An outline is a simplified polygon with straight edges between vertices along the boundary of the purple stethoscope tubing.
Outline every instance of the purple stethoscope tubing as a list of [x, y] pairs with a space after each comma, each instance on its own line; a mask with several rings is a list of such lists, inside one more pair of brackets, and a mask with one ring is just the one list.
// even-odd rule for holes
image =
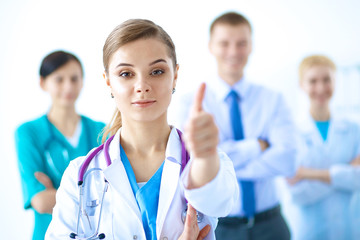
[[[80, 168], [79, 172], [78, 181], [78, 185], [80, 188], [80, 198], [82, 198], [83, 193], [83, 189], [84, 177], [87, 170], [91, 162], [98, 153], [102, 150], [103, 151], [107, 166], [111, 166], [111, 161], [109, 153], [109, 146], [115, 135], [114, 135], [109, 138], [106, 142], [95, 149], [88, 155]], [[182, 138], [182, 132], [176, 128], [181, 144], [181, 174], [190, 159], [190, 155], [186, 149], [185, 144]], [[91, 237], [87, 238], [78, 238], [76, 233], [71, 233], [69, 238], [76, 239], [105, 239], [105, 233], [98, 234], [99, 224], [100, 226], [100, 221], [99, 221], [96, 232]], [[186, 218], [187, 212], [187, 207], [183, 212], [181, 218], [184, 223]], [[198, 222], [202, 222], [203, 214], [198, 212], [197, 212], [197, 218]], [[77, 233], [78, 231], [80, 218], [80, 214], [81, 209], [79, 208], [78, 222], [77, 227]], [[106, 186], [103, 192], [102, 199], [104, 198], [104, 195], [107, 190], [107, 185]], [[101, 204], [100, 214], [99, 219], [101, 219], [101, 214], [103, 205]], [[106, 185], [108, 183], [105, 178]], [[186, 203], [189, 202], [185, 199]]]
[[92, 160], [100, 151], [104, 149], [104, 154], [107, 165], [108, 167], [111, 163], [111, 161], [109, 153], [109, 146], [115, 135], [113, 135], [103, 144], [98, 147], [87, 156], [84, 162], [80, 168], [79, 172], [78, 181], [78, 185], [82, 185], [84, 177], [84, 175], [89, 165]]
[[[111, 161], [109, 153], [109, 146], [115, 135], [113, 135], [103, 144], [98, 147], [87, 156], [84, 162], [80, 168], [79, 173], [78, 180], [78, 184], [79, 186], [83, 184], [83, 181], [85, 173], [93, 158], [102, 150], [103, 150], [107, 166], [111, 166]], [[181, 145], [181, 172], [183, 171], [190, 158], [190, 156], [188, 152], [185, 147], [184, 141], [182, 139], [182, 133], [180, 130], [176, 129], [180, 139]]]

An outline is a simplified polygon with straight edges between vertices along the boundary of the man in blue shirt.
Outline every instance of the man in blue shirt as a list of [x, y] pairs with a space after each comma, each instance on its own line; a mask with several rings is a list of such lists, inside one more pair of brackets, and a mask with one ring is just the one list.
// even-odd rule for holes
[[[216, 238], [229, 240], [236, 239], [270, 239], [285, 240], [290, 238], [288, 227], [281, 214], [280, 208], [274, 181], [276, 176], [290, 176], [294, 175], [295, 145], [295, 131], [290, 112], [281, 94], [249, 82], [244, 75], [244, 69], [252, 50], [252, 32], [250, 22], [243, 16], [234, 12], [230, 12], [219, 17], [211, 24], [210, 33], [209, 51], [216, 58], [218, 74], [207, 82], [207, 89], [203, 104], [204, 109], [213, 115], [219, 129], [220, 141], [219, 147], [226, 152], [233, 161], [239, 183], [240, 194], [239, 200], [230, 215], [225, 218], [220, 218], [216, 233]], [[189, 107], [193, 98], [193, 93], [189, 93], [182, 98], [176, 112], [176, 126], [184, 127], [189, 111]]]

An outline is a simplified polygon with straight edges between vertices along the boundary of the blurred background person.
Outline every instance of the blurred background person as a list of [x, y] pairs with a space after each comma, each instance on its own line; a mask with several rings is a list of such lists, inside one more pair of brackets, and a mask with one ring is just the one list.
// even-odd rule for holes
[[360, 204], [352, 201], [359, 201], [353, 194], [360, 189], [360, 126], [331, 113], [329, 104], [334, 92], [336, 68], [334, 62], [325, 56], [315, 55], [304, 58], [299, 67], [300, 86], [307, 95], [310, 101], [310, 108], [307, 115], [299, 121], [300, 137], [297, 160], [297, 171], [295, 176], [288, 180], [292, 200], [298, 217], [294, 221], [294, 239], [320, 240], [324, 239], [329, 240], [333, 239], [340, 240], [360, 239], [360, 234], [355, 232], [360, 226], [359, 217], [355, 220], [357, 214], [353, 212], [354, 208]]
[[83, 70], [82, 65], [78, 58], [70, 53], [62, 51], [57, 51], [51, 53], [44, 58], [40, 67], [40, 87], [51, 96], [52, 102], [50, 109], [46, 114], [32, 121], [27, 122], [18, 127], [15, 133], [15, 141], [18, 159], [18, 164], [21, 180], [24, 204], [24, 209], [33, 209], [35, 217], [35, 226], [33, 234], [33, 239], [44, 239], [45, 233], [50, 222], [52, 210], [55, 204], [55, 198], [56, 190], [59, 186], [62, 175], [71, 160], [79, 156], [86, 154], [89, 150], [98, 145], [98, 138], [99, 134], [105, 125], [103, 123], [94, 121], [77, 113], [75, 108], [75, 104], [83, 86]]
[[[252, 50], [252, 28], [248, 20], [242, 15], [235, 12], [229, 12], [220, 16], [213, 21], [210, 28], [210, 36], [209, 49], [211, 54], [215, 57], [217, 64], [217, 72], [207, 81], [208, 85], [203, 103], [205, 109], [213, 115], [220, 131], [220, 142], [219, 147], [226, 152], [233, 161], [239, 183], [240, 195], [239, 200], [229, 216], [225, 218], [220, 218], [216, 231], [216, 238], [229, 240], [236, 239], [291, 239], [288, 227], [282, 216], [274, 182], [276, 176], [290, 176], [294, 175], [295, 147], [294, 126], [291, 115], [282, 95], [269, 89], [250, 82], [244, 75], [244, 70]], [[193, 97], [193, 93], [189, 93], [182, 98], [176, 112], [178, 114], [176, 120], [179, 127], [183, 126], [187, 118]]]

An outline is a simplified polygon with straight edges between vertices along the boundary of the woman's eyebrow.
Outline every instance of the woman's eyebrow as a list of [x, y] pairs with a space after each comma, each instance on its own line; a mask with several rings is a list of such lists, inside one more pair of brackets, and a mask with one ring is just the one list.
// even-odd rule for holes
[[[160, 62], [164, 62], [167, 63], [166, 60], [162, 59], [158, 59], [154, 61], [149, 64], [149, 66], [153, 65]], [[116, 68], [123, 66], [135, 67], [134, 66], [134, 65], [126, 63], [121, 63], [117, 65]]]
[[126, 63], [121, 63], [117, 65], [116, 68], [120, 67], [121, 66], [127, 66], [134, 67], [134, 65]]
[[159, 62], [163, 62], [167, 63], [166, 60], [162, 59], [157, 59], [159, 60], [156, 60], [150, 63], [149, 66], [153, 65]]

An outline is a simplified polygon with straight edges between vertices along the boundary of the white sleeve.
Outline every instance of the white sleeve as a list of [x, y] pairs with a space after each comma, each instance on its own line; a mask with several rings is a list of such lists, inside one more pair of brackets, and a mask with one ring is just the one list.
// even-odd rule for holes
[[239, 196], [239, 192], [238, 185], [232, 161], [230, 160], [224, 152], [219, 152], [220, 162], [220, 167], [218, 173], [215, 178], [205, 185], [199, 188], [190, 190], [185, 187], [188, 185], [188, 177], [191, 164], [191, 160], [182, 173], [181, 178], [180, 185], [184, 190], [185, 197], [192, 206], [199, 211], [208, 216], [213, 217], [224, 217], [228, 215], [232, 209]]
[[297, 204], [303, 205], [312, 204], [317, 202], [325, 198], [330, 195], [333, 191], [333, 190], [330, 185], [323, 183], [319, 181], [309, 180], [302, 180], [302, 181], [290, 187], [290, 191], [293, 202]]
[[78, 161], [72, 160], [66, 170], [62, 178], [60, 186], [56, 194], [56, 204], [53, 210], [52, 219], [45, 236], [45, 240], [59, 240], [70, 239], [69, 234], [76, 231], [77, 219], [78, 215], [79, 193], [77, 182], [78, 178], [78, 170], [74, 163]]
[[[294, 185], [288, 185], [288, 188], [291, 195], [292, 201], [297, 204], [302, 205], [312, 204], [322, 200], [330, 195], [333, 191], [331, 185], [320, 181], [314, 180], [302, 180]], [[325, 163], [322, 159], [322, 155], [320, 154], [315, 155], [311, 153], [310, 149], [306, 142], [306, 138], [299, 132], [298, 135], [297, 144], [296, 167], [297, 168], [301, 166], [305, 167], [314, 168], [316, 165], [316, 168], [325, 168]]]
[[[356, 191], [360, 190], [360, 166], [353, 166], [347, 163], [339, 163], [331, 166], [329, 170], [331, 179], [331, 184], [335, 189], [351, 191]], [[348, 139], [353, 139], [353, 143], [356, 145], [354, 152], [354, 158], [360, 155], [360, 126], [356, 124], [351, 124], [352, 128], [351, 133], [352, 131], [353, 138]]]
[[360, 166], [356, 167], [353, 166], [349, 164], [335, 164], [337, 165], [332, 165], [329, 170], [331, 178], [331, 184], [335, 189], [351, 191], [355, 191], [360, 190]]

